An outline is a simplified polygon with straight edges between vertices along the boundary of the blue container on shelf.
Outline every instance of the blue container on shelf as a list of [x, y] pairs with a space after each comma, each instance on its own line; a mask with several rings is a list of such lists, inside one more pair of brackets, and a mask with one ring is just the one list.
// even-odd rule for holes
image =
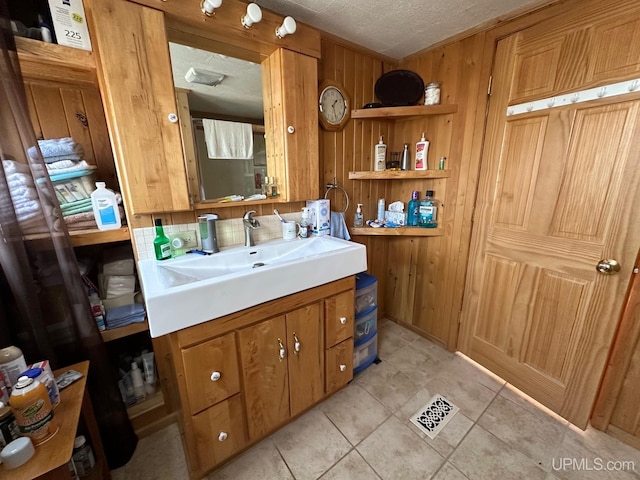
[[357, 316], [369, 310], [373, 307], [377, 307], [377, 279], [378, 278], [363, 272], [356, 275], [355, 309], [356, 318]]

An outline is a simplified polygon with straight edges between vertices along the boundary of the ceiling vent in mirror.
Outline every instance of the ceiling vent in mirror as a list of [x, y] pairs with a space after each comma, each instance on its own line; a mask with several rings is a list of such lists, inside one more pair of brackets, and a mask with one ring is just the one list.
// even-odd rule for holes
[[206, 85], [211, 86], [216, 86], [220, 84], [224, 79], [225, 75], [213, 72], [200, 69], [196, 69], [191, 67], [187, 72], [184, 79], [190, 83], [194, 83]]

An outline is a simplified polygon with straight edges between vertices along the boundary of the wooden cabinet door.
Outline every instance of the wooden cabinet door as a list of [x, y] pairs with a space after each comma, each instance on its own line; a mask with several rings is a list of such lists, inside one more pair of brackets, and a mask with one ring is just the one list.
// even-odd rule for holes
[[278, 49], [263, 62], [263, 91], [267, 152], [267, 166], [269, 175], [276, 176], [278, 182], [281, 182], [280, 193], [285, 201], [299, 201], [318, 197], [320, 188], [319, 172], [318, 115], [318, 86], [317, 59], [285, 49]]
[[92, 37], [92, 42], [97, 51], [100, 86], [124, 201], [130, 214], [182, 211], [191, 209], [184, 160], [165, 24], [163, 12], [122, 0], [95, 0], [86, 4]]
[[286, 314], [288, 353], [289, 385], [290, 389], [290, 415], [294, 416], [320, 400], [324, 394], [324, 357], [321, 301]]
[[329, 298], [325, 299], [325, 343], [327, 349], [354, 335], [354, 291], [350, 290], [339, 294]]
[[237, 395], [214, 406], [192, 417], [193, 430], [195, 438], [195, 443], [200, 472], [206, 472], [246, 446], [247, 441], [241, 396]]
[[[598, 72], [598, 82], [619, 81], [623, 65], [627, 61], [627, 78], [635, 78], [640, 62], [640, 45], [627, 40], [638, 22], [628, 22], [628, 12], [595, 16], [579, 12], [552, 20], [554, 35], [547, 36], [543, 23], [498, 42], [491, 98], [461, 328], [462, 351], [576, 425], [586, 427], [618, 321], [640, 243], [640, 224], [637, 220], [637, 204], [640, 197], [640, 170], [637, 165], [640, 149], [640, 95], [632, 93], [575, 103], [545, 100], [541, 109], [514, 114], [514, 99], [542, 99], [566, 92], [578, 101], [581, 89], [591, 85], [588, 74], [575, 75], [591, 64]], [[599, 274], [595, 267], [604, 259], [617, 259], [622, 269], [614, 275]]]
[[326, 351], [326, 393], [331, 394], [344, 386], [353, 379], [353, 358], [354, 352], [353, 343], [353, 339], [348, 339], [331, 348]]
[[194, 414], [218, 402], [239, 392], [240, 386], [236, 349], [235, 332], [231, 333], [183, 350], [182, 354], [187, 392], [191, 414]]
[[285, 316], [282, 315], [243, 329], [238, 332], [238, 336], [243, 377], [243, 381], [249, 436], [252, 441], [265, 435], [284, 423], [289, 417], [289, 384], [287, 366], [287, 340], [285, 322]]

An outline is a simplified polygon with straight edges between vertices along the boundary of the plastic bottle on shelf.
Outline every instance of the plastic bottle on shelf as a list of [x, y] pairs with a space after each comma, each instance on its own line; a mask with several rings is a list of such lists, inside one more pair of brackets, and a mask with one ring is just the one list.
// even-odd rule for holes
[[77, 475], [80, 477], [88, 476], [93, 470], [95, 466], [95, 460], [93, 452], [84, 435], [80, 435], [74, 439], [74, 447], [72, 457], [73, 466]]
[[379, 136], [379, 143], [375, 145], [374, 150], [374, 171], [384, 171], [386, 167], [386, 151], [387, 147], [383, 141], [383, 136]]
[[104, 331], [106, 328], [104, 318], [104, 307], [100, 298], [97, 292], [93, 288], [89, 288], [89, 298], [90, 304], [94, 318], [100, 331]]
[[400, 169], [404, 171], [408, 170], [411, 170], [411, 162], [409, 148], [409, 144], [404, 143], [404, 146], [402, 154], [401, 165]]
[[145, 389], [143, 381], [142, 373], [138, 366], [137, 362], [131, 362], [131, 369], [130, 373], [133, 387], [133, 392], [137, 403], [145, 399]]
[[106, 188], [106, 182], [96, 182], [96, 190], [91, 193], [91, 198], [94, 216], [97, 225], [100, 230], [109, 230], [121, 228], [121, 220], [117, 202], [116, 196], [112, 190]]
[[440, 204], [439, 200], [438, 200], [433, 197], [435, 191], [427, 190], [425, 199], [420, 201], [419, 209], [418, 226], [426, 228], [435, 228], [438, 226], [437, 221], [437, 211]]
[[357, 204], [357, 207], [356, 212], [354, 215], [354, 222], [353, 227], [358, 228], [363, 227], [364, 224], [362, 210], [362, 204]]
[[407, 212], [407, 226], [418, 226], [418, 219], [419, 199], [418, 201], [419, 195], [419, 191], [413, 191], [411, 199], [408, 203]]
[[378, 203], [377, 216], [376, 220], [380, 221], [384, 221], [385, 205], [385, 200], [386, 199], [382, 198], [378, 200]]
[[171, 258], [171, 250], [170, 241], [164, 232], [161, 219], [155, 219], [155, 229], [156, 235], [153, 242], [154, 248], [155, 256], [157, 260], [165, 260]]
[[422, 133], [421, 139], [416, 143], [415, 169], [416, 170], [427, 170], [427, 158], [429, 143], [425, 138], [425, 133]]

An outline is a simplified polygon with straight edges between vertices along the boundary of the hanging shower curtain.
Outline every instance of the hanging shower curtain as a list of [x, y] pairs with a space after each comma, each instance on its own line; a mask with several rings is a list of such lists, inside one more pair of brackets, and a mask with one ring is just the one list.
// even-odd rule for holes
[[[6, 0], [0, 0], [0, 155], [3, 166], [0, 170], [0, 264], [2, 276], [0, 280], [0, 348], [12, 344], [21, 347], [28, 362], [49, 359], [54, 369], [84, 360], [90, 360], [88, 386], [110, 469], [122, 466], [131, 458], [137, 442], [117, 386], [117, 377], [93, 317], [75, 255], [66, 228], [61, 232], [53, 229], [54, 213], [59, 207], [40, 152], [28, 154], [29, 148], [38, 145], [30, 120], [7, 10]], [[16, 201], [18, 191], [28, 188], [31, 196], [28, 201]]]

